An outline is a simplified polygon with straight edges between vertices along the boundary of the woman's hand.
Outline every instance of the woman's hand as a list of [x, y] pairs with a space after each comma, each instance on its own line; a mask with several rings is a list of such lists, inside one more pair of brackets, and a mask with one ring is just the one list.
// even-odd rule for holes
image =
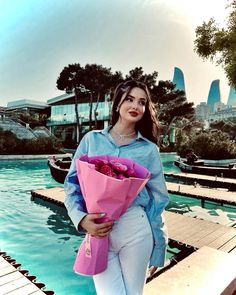
[[100, 219], [106, 215], [102, 214], [87, 214], [81, 221], [79, 225], [86, 231], [93, 236], [101, 237], [105, 237], [106, 236], [111, 232], [113, 224], [113, 221], [110, 221], [102, 223], [96, 223], [96, 219]]
[[157, 270], [158, 268], [159, 267], [152, 266], [150, 267], [148, 273], [149, 271], [149, 277], [151, 278]]

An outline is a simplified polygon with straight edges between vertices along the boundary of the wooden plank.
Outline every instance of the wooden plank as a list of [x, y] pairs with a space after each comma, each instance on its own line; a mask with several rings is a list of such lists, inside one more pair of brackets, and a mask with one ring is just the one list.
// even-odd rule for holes
[[[208, 246], [213, 248], [218, 249], [228, 241], [232, 239], [235, 235], [235, 231], [234, 230], [236, 230], [236, 229], [232, 228], [228, 228], [233, 230], [231, 230], [230, 232], [230, 230], [226, 232], [222, 235], [217, 238], [217, 239], [212, 242], [208, 244]], [[232, 248], [233, 250], [233, 247]]]
[[193, 221], [195, 222], [190, 222], [187, 220], [186, 220], [188, 223], [188, 228], [186, 230], [182, 230], [184, 231], [178, 233], [178, 237], [175, 238], [181, 239], [179, 240], [182, 242], [188, 244], [186, 241], [196, 234], [197, 233], [198, 233], [200, 228], [202, 227], [202, 223], [200, 219], [198, 219], [194, 218]]
[[28, 295], [33, 293], [34, 295], [34, 292], [39, 290], [39, 289], [36, 285], [32, 284], [27, 284], [29, 285], [26, 285], [20, 288], [15, 289], [15, 290], [8, 294], [11, 295]]
[[187, 243], [194, 246], [198, 248], [203, 246], [206, 245], [205, 240], [204, 240], [206, 237], [217, 229], [219, 225], [215, 223], [210, 224], [204, 223], [204, 225], [203, 223], [194, 234], [188, 238], [185, 239], [186, 243]]
[[178, 216], [184, 216], [181, 214], [174, 214], [170, 217], [172, 218], [165, 219], [167, 218], [165, 216], [167, 211], [166, 210], [163, 214], [165, 222], [168, 223], [168, 228], [170, 228], [173, 224], [175, 227], [176, 223], [177, 222], [178, 222], [181, 217]]
[[236, 246], [228, 252], [231, 254], [235, 254], [236, 256]]
[[38, 197], [46, 200], [60, 203], [62, 206], [64, 203], [65, 195], [64, 188], [60, 187], [54, 187], [56, 188], [52, 188], [40, 190], [36, 190], [32, 191], [32, 197]]
[[24, 295], [33, 294], [33, 293], [38, 291], [38, 292], [37, 295], [44, 294], [46, 293], [40, 293], [39, 291], [41, 291], [38, 286], [37, 286], [30, 280], [25, 276], [16, 268], [12, 265], [0, 255], [0, 266], [1, 264], [0, 273], [0, 294], [19, 295]]
[[162, 274], [144, 286], [144, 295], [154, 295], [158, 294], [173, 295], [179, 294], [184, 295], [215, 294], [228, 295], [233, 294], [236, 289], [236, 279], [235, 274], [236, 256], [214, 249], [207, 247], [203, 247], [181, 261], [173, 267]]
[[23, 276], [19, 278], [9, 282], [1, 286], [0, 287], [0, 294], [6, 294], [10, 292], [25, 286], [29, 284], [31, 284], [31, 282]]
[[[207, 245], [208, 245], [214, 241], [223, 234], [225, 233], [225, 227], [216, 227], [218, 228], [206, 236], [204, 236], [203, 241], [204, 244]], [[202, 240], [199, 240], [199, 245], [197, 241], [196, 243], [196, 247], [199, 248], [202, 243]]]
[[[236, 234], [236, 228], [229, 227], [208, 221], [198, 219], [189, 217], [171, 212], [165, 211], [164, 214], [166, 221], [168, 232], [169, 238], [188, 245], [198, 248], [204, 246], [210, 246], [217, 249], [222, 246], [233, 238]], [[174, 215], [175, 217], [175, 227], [173, 224], [169, 228], [169, 219], [170, 221]], [[222, 248], [225, 249], [232, 250], [236, 246], [236, 241], [232, 248], [228, 247]]]
[[[42, 290], [38, 290], [35, 292], [29, 294], [36, 295], [45, 295], [45, 291], [44, 293]], [[9, 295], [11, 295], [10, 293]]]
[[[222, 246], [230, 240], [236, 235], [236, 228], [229, 227], [222, 225], [209, 221], [198, 219], [171, 212], [165, 211], [164, 214], [170, 239], [175, 240], [184, 244], [198, 248], [204, 246], [210, 246], [217, 249]], [[54, 200], [62, 205], [64, 201], [65, 196], [64, 189], [60, 187], [48, 189], [33, 191], [32, 190], [32, 194], [41, 198], [46, 198], [50, 202], [54, 202]], [[230, 249], [226, 247], [222, 249], [228, 249], [230, 252], [234, 247]], [[193, 189], [191, 187], [191, 192]]]
[[2, 269], [10, 265], [4, 260], [5, 261], [1, 261], [0, 264], [0, 269]]
[[[169, 229], [168, 224], [167, 226], [169, 233], [169, 235], [172, 239], [177, 240], [181, 242], [183, 242], [183, 235], [186, 234], [188, 235], [186, 236], [190, 236], [193, 230], [195, 233], [195, 229], [199, 228], [199, 220], [194, 220], [195, 222], [194, 224], [191, 219], [189, 220], [185, 220], [184, 222], [180, 222], [176, 224], [176, 228], [174, 229]], [[190, 222], [186, 222], [186, 221], [188, 221]]]
[[229, 240], [223, 245], [218, 248], [219, 250], [227, 252], [231, 252], [229, 251], [231, 250], [235, 247], [236, 243], [236, 235], [231, 239]]
[[228, 204], [232, 205], [236, 205], [236, 192], [223, 191], [221, 190], [210, 188], [196, 187], [192, 185], [179, 184], [167, 182], [167, 187], [169, 192], [174, 194], [181, 195], [188, 197], [201, 199], [202, 200], [206, 200], [215, 202]]
[[9, 264], [9, 266], [7, 266], [0, 270], [0, 277], [4, 276], [10, 273], [17, 271], [16, 268]]
[[4, 261], [5, 262], [6, 261], [0, 254], [0, 262]]
[[15, 272], [10, 273], [4, 276], [0, 277], [0, 286], [1, 286], [12, 281], [17, 279], [23, 276], [19, 271], [15, 271]]
[[214, 184], [215, 182], [215, 187], [217, 187], [217, 184], [223, 182], [227, 184], [236, 184], [236, 179], [230, 178], [228, 178], [204, 175], [188, 173], [165, 173], [165, 176], [170, 177], [176, 178], [179, 179], [183, 179], [187, 180], [190, 179], [198, 181], [199, 180], [205, 180], [212, 181]]

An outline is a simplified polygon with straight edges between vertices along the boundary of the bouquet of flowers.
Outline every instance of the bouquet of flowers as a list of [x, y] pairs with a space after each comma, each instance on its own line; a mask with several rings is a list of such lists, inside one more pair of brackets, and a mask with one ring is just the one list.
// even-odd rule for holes
[[[88, 213], [106, 213], [105, 217], [98, 220], [100, 222], [111, 220], [115, 221], [123, 214], [148, 181], [150, 174], [146, 168], [136, 163], [130, 159], [117, 157], [108, 155], [89, 157], [86, 155], [82, 155], [76, 162], [77, 174]], [[100, 238], [86, 234], [85, 238], [82, 243], [78, 252], [74, 265], [74, 272], [85, 275], [94, 275], [102, 272], [107, 268], [108, 244], [109, 240], [108, 236]]]

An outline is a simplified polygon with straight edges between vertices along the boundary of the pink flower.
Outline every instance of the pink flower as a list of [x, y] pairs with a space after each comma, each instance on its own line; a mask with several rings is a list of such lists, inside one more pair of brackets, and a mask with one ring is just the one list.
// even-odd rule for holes
[[120, 173], [118, 174], [117, 175], [117, 179], [122, 180], [126, 178], [125, 175], [124, 175]]
[[94, 164], [95, 166], [95, 170], [96, 170], [101, 173], [110, 177], [116, 178], [120, 180], [131, 177], [136, 177], [134, 169], [130, 168], [129, 168], [124, 164], [123, 164], [117, 160], [111, 160], [109, 161], [105, 159], [97, 159], [99, 158], [93, 159], [93, 158], [89, 160], [90, 165], [91, 164]]
[[127, 170], [126, 173], [127, 177], [136, 177], [134, 169], [131, 168]]
[[109, 162], [111, 163], [109, 164], [113, 164], [112, 165], [113, 170], [117, 172], [122, 173], [126, 172], [128, 168], [127, 167], [126, 165], [120, 163], [120, 162], [113, 160]]
[[108, 163], [108, 161], [106, 160], [96, 159], [92, 159], [88, 162], [95, 165], [95, 169], [99, 171], [100, 169], [103, 165], [107, 165]]
[[100, 171], [103, 175], [104, 174], [108, 176], [111, 176], [113, 172], [111, 167], [109, 165], [105, 164], [101, 166], [99, 170], [99, 173]]

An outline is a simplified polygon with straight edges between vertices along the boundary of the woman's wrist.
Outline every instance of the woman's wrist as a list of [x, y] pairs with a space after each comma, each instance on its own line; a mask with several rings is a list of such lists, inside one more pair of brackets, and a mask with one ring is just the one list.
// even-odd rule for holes
[[84, 227], [84, 223], [85, 219], [87, 216], [86, 214], [80, 221], [77, 227], [78, 232], [79, 231], [84, 230], [82, 231], [86, 231], [86, 229]]

